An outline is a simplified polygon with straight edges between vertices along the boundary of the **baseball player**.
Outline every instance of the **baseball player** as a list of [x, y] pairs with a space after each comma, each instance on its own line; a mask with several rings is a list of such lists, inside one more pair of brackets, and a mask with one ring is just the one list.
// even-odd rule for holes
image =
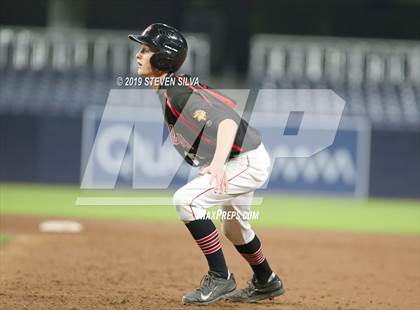
[[[270, 159], [257, 130], [251, 127], [234, 110], [235, 102], [229, 98], [202, 84], [194, 85], [187, 83], [172, 83], [171, 79], [177, 79], [181, 76], [176, 73], [186, 59], [188, 47], [186, 40], [178, 30], [165, 24], [155, 23], [146, 28], [140, 35], [132, 34], [128, 38], [141, 44], [137, 54], [138, 72], [142, 77], [153, 78], [158, 83], [151, 83], [160, 98], [165, 121], [173, 144], [182, 157], [191, 165], [200, 169], [197, 177], [176, 191], [172, 200], [177, 212], [206, 258], [208, 263], [209, 270], [200, 283], [200, 287], [184, 295], [181, 301], [185, 304], [210, 304], [222, 299], [246, 302], [254, 302], [265, 299], [271, 299], [284, 293], [282, 281], [271, 269], [262, 249], [260, 241], [248, 222], [245, 215], [249, 212], [254, 191], [268, 179], [270, 168]], [[218, 205], [225, 211], [234, 212], [237, 216], [222, 218], [222, 231], [249, 264], [254, 273], [246, 288], [236, 291], [236, 284], [234, 276], [228, 269], [215, 225], [206, 215], [206, 209]]]

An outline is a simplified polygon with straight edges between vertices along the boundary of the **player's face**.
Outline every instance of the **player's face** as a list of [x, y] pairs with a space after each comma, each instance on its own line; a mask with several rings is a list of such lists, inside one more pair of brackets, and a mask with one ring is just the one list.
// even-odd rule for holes
[[137, 63], [138, 64], [137, 73], [142, 76], [153, 76], [155, 72], [153, 68], [150, 63], [150, 58], [153, 56], [154, 52], [150, 47], [144, 44], [142, 44], [141, 46], [140, 44], [140, 49], [136, 55]]

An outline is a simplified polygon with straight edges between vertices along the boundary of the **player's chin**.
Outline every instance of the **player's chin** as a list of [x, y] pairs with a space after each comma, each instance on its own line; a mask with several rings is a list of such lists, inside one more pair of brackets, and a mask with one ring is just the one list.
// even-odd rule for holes
[[152, 72], [146, 68], [142, 67], [139, 67], [137, 71], [138, 75], [142, 76], [143, 77], [148, 77], [152, 75]]

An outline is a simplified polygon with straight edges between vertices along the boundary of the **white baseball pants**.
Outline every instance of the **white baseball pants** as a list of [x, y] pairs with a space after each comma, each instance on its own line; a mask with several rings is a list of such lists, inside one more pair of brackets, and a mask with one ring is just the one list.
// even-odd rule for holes
[[235, 158], [228, 161], [225, 165], [225, 172], [228, 182], [227, 193], [217, 194], [209, 183], [210, 174], [208, 174], [197, 177], [176, 191], [173, 198], [173, 202], [175, 206], [180, 219], [185, 222], [189, 222], [195, 220], [205, 218], [206, 213], [206, 209], [217, 205], [221, 206], [223, 211], [235, 211], [238, 216], [230, 219], [221, 218], [222, 224], [222, 231], [231, 242], [236, 245], [246, 244], [254, 238], [255, 234], [250, 225], [245, 214], [248, 214], [250, 210], [254, 192], [258, 188], [263, 185], [269, 176], [270, 170], [270, 158], [262, 142], [258, 148], [241, 154]]

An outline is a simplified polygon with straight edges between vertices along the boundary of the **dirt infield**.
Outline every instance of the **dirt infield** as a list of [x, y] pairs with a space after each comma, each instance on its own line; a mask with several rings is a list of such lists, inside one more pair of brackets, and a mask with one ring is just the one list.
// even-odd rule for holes
[[[38, 232], [37, 227], [42, 218], [1, 216], [1, 231], [12, 235], [12, 240], [0, 249], [1, 286], [0, 291], [0, 309], [187, 309], [204, 308], [180, 305], [180, 300], [183, 293], [195, 287], [206, 271], [205, 261], [183, 225], [139, 222], [80, 220], [86, 230], [79, 234], [47, 234]], [[284, 279], [287, 291], [285, 295], [274, 300], [252, 305], [222, 302], [206, 307], [206, 309], [282, 309], [286, 310], [371, 309], [391, 309], [414, 310], [420, 308], [420, 249], [419, 238], [415, 236], [380, 236], [343, 233], [305, 232], [259, 229], [265, 252], [272, 266]], [[243, 286], [251, 274], [250, 269], [227, 240], [222, 239], [230, 270], [235, 273], [239, 287]]]

